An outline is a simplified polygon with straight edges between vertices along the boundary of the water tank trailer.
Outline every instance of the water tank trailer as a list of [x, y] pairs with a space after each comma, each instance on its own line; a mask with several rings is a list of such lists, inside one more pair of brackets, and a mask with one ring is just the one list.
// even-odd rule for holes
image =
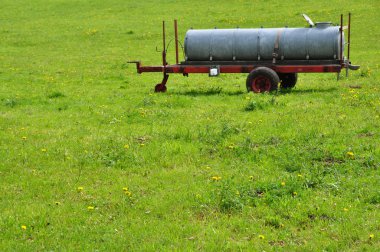
[[[196, 30], [192, 29], [187, 31], [184, 42], [185, 60], [179, 63], [177, 20], [174, 20], [174, 25], [176, 64], [169, 65], [166, 59], [167, 51], [165, 29], [165, 21], [163, 21], [163, 37], [162, 66], [143, 66], [140, 61], [129, 61], [135, 64], [139, 74], [146, 72], [163, 72], [163, 81], [155, 86], [155, 92], [163, 92], [167, 90], [166, 84], [170, 74], [178, 73], [187, 76], [193, 73], [205, 73], [212, 77], [217, 76], [222, 73], [249, 73], [246, 82], [247, 90], [259, 93], [277, 90], [279, 84], [281, 88], [293, 88], [297, 81], [297, 73], [320, 73], [333, 72], [338, 73], [338, 79], [342, 69], [346, 68], [346, 76], [348, 76], [348, 69], [357, 70], [359, 66], [351, 65], [350, 58], [350, 45], [351, 13], [348, 14], [348, 26], [343, 26], [343, 14], [340, 18], [340, 25], [335, 26], [328, 22], [313, 23], [307, 15], [303, 14], [310, 27], [306, 28], [288, 28], [228, 29], [214, 29]], [[344, 29], [348, 29], [348, 38], [346, 43], [344, 39]], [[347, 58], [344, 54], [344, 44], [347, 44]]]

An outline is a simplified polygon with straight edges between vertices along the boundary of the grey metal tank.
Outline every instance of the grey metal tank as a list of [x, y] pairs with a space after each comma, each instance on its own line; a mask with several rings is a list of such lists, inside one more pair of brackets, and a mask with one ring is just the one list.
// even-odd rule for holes
[[340, 49], [340, 35], [339, 26], [331, 26], [331, 23], [317, 23], [315, 27], [309, 28], [282, 28], [238, 29], [218, 29], [196, 30], [188, 30], [186, 34], [184, 47], [185, 49], [186, 61], [261, 61], [277, 59], [278, 60], [338, 60]]

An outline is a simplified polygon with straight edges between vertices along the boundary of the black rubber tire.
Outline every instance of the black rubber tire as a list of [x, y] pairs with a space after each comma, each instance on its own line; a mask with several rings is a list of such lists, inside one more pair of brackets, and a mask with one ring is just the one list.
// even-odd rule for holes
[[250, 92], [260, 93], [265, 92], [269, 92], [277, 90], [278, 86], [278, 84], [280, 81], [278, 74], [273, 70], [269, 68], [265, 67], [257, 67], [249, 73], [246, 82], [247, 91]]
[[281, 73], [280, 72], [279, 77], [281, 81], [280, 87], [284, 89], [288, 89], [292, 88], [296, 85], [298, 78], [298, 74], [296, 73]]

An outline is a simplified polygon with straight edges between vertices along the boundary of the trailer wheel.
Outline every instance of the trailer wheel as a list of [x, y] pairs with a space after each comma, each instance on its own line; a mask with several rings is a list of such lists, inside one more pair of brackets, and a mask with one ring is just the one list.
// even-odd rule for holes
[[279, 77], [281, 81], [280, 87], [284, 89], [292, 88], [296, 85], [298, 77], [298, 74], [296, 73], [281, 73], [280, 72]]
[[272, 91], [277, 90], [278, 84], [280, 81], [279, 77], [276, 72], [269, 68], [265, 67], [258, 67], [251, 71], [247, 78], [246, 84], [248, 93], [249, 92], [251, 91], [257, 93], [268, 92]]

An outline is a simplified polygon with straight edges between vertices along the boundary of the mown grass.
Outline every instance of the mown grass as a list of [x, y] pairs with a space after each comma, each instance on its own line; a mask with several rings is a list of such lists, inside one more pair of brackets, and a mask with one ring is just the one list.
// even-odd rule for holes
[[[379, 139], [380, 116], [379, 67], [379, 30], [376, 25], [380, 9], [376, 1], [263, 2], [171, 1], [37, 1], [29, 2], [4, 0], [0, 7], [0, 187], [0, 247], [2, 251], [23, 250], [278, 250], [375, 251], [379, 249], [380, 158]], [[125, 63], [129, 60], [141, 59], [147, 64], [160, 64], [160, 55], [154, 48], [161, 45], [161, 21], [178, 18], [181, 39], [188, 28], [233, 27], [252, 27], [305, 26], [300, 13], [306, 13], [315, 21], [339, 21], [339, 13], [353, 12], [351, 60], [362, 68], [337, 82], [334, 74], [300, 74], [297, 87], [293, 91], [259, 95], [245, 93], [245, 75], [223, 75], [218, 78], [209, 78], [205, 75], [171, 76], [168, 83], [168, 92], [163, 94], [152, 93], [154, 85], [162, 79], [160, 74], [137, 75], [133, 66]], [[168, 61], [175, 61], [172, 53]]]

